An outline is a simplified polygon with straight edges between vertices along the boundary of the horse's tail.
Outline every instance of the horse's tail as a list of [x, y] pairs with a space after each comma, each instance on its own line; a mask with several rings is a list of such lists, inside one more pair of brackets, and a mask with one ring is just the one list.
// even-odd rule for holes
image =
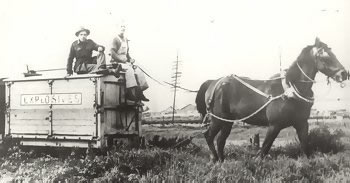
[[197, 109], [198, 111], [202, 116], [203, 117], [205, 116], [207, 112], [206, 110], [205, 95], [207, 90], [210, 85], [214, 80], [208, 80], [204, 82], [200, 87], [196, 96], [196, 101], [195, 99]]

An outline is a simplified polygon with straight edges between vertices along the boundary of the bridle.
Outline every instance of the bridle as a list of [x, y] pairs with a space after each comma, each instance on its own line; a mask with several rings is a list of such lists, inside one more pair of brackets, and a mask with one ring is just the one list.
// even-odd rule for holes
[[[308, 76], [303, 70], [299, 64], [299, 63], [297, 60], [296, 64], [298, 68], [301, 72], [308, 80], [306, 81], [302, 80], [298, 82], [309, 82], [316, 83], [316, 81]], [[315, 55], [315, 63], [320, 60], [321, 54], [320, 52], [325, 49], [323, 48], [325, 47], [319, 47], [321, 48], [317, 48]]]

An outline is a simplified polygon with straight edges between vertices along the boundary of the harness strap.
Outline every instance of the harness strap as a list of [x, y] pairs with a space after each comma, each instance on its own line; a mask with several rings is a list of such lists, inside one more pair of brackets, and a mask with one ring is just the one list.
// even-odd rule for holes
[[[244, 85], [250, 89], [263, 96], [266, 98], [270, 98], [271, 96], [266, 94], [258, 89], [249, 84], [241, 79], [237, 76], [233, 74], [230, 76], [237, 80]], [[208, 103], [206, 105], [207, 113], [211, 112], [210, 111], [210, 106], [212, 102], [215, 92], [215, 90], [221, 81], [227, 77], [223, 77], [219, 79], [215, 84], [214, 88], [213, 89], [213, 93], [212, 91], [208, 100]]]
[[295, 85], [289, 82], [289, 85], [293, 87], [290, 87], [293, 89], [293, 93], [299, 98], [306, 102], [310, 103], [314, 103], [314, 99], [313, 97], [309, 98], [303, 97], [297, 90]]
[[[209, 103], [207, 105], [207, 113], [203, 119], [202, 124], [205, 123], [206, 119], [210, 116], [212, 116], [220, 120], [227, 122], [231, 122], [231, 123], [243, 121], [250, 118], [255, 115], [263, 109], [270, 103], [274, 100], [275, 100], [282, 97], [284, 94], [274, 97], [271, 97], [271, 95], [269, 95], [263, 92], [251, 85], [241, 79], [237, 76], [233, 74], [230, 76], [237, 80], [248, 88], [265, 97], [266, 98], [270, 99], [256, 111], [249, 115], [243, 118], [239, 119], [231, 120], [222, 118], [218, 116], [217, 116], [210, 112], [210, 105], [213, 98], [215, 92], [214, 92], [212, 92], [209, 99]], [[217, 87], [220, 82], [221, 84], [221, 80], [222, 80], [226, 77], [223, 77], [216, 83], [214, 87], [214, 91]]]
[[250, 118], [255, 115], [263, 109], [269, 104], [273, 101], [282, 97], [284, 95], [282, 94], [280, 95], [275, 97], [271, 97], [268, 101], [257, 110], [251, 114], [245, 117], [244, 118], [231, 120], [219, 117], [219, 116], [214, 115], [214, 114], [209, 112], [206, 116], [209, 115], [214, 117], [220, 120], [227, 122], [235, 123], [236, 122], [241, 122], [246, 120]]
[[300, 66], [298, 62], [296, 62], [297, 65], [299, 69], [302, 73], [310, 82], [315, 83], [316, 83], [316, 81], [310, 78], [303, 70]]
[[[284, 90], [284, 94], [282, 94], [288, 98], [291, 98], [300, 99], [306, 102], [310, 103], [314, 103], [314, 98], [312, 97], [309, 98], [303, 97], [297, 89], [295, 85], [290, 82], [287, 82], [285, 77], [281, 82], [282, 82], [282, 86]], [[302, 69], [301, 71], [303, 72]]]
[[270, 98], [271, 96], [266, 94], [258, 89], [249, 84], [241, 79], [237, 76], [233, 74], [231, 76], [247, 87], [250, 89], [263, 96], [266, 98]]
[[214, 87], [213, 92], [212, 91], [208, 100], [208, 103], [206, 104], [207, 112], [208, 114], [210, 106], [214, 96], [215, 90], [217, 87], [220, 82], [221, 84], [221, 81], [226, 77], [223, 77], [221, 78], [216, 82]]

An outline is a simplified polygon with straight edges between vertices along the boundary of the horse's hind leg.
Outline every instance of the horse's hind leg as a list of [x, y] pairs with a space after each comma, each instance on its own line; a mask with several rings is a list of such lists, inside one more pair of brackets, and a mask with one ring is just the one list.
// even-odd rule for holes
[[227, 137], [230, 135], [231, 129], [233, 124], [232, 123], [224, 122], [225, 123], [221, 126], [221, 130], [219, 135], [217, 139], [217, 148], [219, 159], [222, 163], [224, 160], [224, 148], [226, 141]]
[[212, 158], [213, 162], [216, 162], [218, 159], [218, 155], [215, 148], [214, 143], [214, 139], [216, 135], [217, 135], [220, 130], [220, 125], [215, 121], [211, 121], [210, 125], [207, 131], [204, 132], [204, 136], [208, 145], [209, 148], [212, 153], [213, 157]]
[[263, 143], [262, 147], [258, 154], [259, 155], [263, 158], [268, 152], [270, 149], [275, 139], [278, 135], [281, 129], [282, 128], [280, 128], [276, 126], [269, 126], [268, 130], [267, 131], [266, 136]]

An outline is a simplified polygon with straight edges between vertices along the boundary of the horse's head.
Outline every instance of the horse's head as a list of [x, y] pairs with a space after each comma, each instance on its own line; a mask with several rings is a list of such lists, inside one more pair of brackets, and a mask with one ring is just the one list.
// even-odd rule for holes
[[327, 76], [332, 78], [333, 79], [338, 82], [342, 82], [348, 78], [348, 74], [345, 69], [343, 65], [339, 62], [335, 55], [329, 47], [324, 43], [319, 40], [317, 37], [314, 45], [311, 51], [311, 53], [314, 57], [317, 69], [318, 70]]

